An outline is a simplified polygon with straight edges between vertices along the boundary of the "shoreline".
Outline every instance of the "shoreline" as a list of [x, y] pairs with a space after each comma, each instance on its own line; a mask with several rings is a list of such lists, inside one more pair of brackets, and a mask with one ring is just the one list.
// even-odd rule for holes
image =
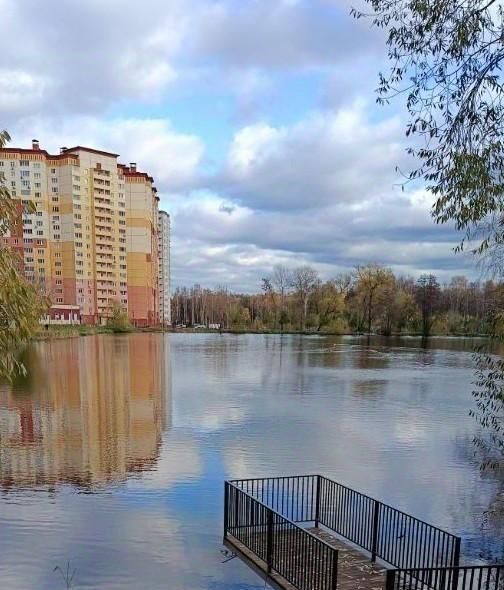
[[[220, 330], [214, 329], [174, 328], [162, 328], [158, 327], [144, 328], [134, 328], [119, 331], [105, 326], [93, 326], [75, 325], [71, 326], [60, 325], [51, 326], [47, 329], [42, 329], [33, 337], [32, 341], [40, 341], [98, 335], [99, 334], [119, 334], [152, 333], [199, 334], [222, 334], [245, 335], [285, 335], [316, 336], [320, 337], [333, 336], [371, 337], [392, 338], [405, 337], [412, 338], [424, 338], [421, 333], [410, 332], [394, 333], [387, 335], [376, 333], [342, 332], [298, 330], [249, 330], [227, 329]], [[489, 339], [489, 334], [461, 334], [442, 333], [438, 334], [432, 334], [425, 339], [440, 338], [481, 339]]]

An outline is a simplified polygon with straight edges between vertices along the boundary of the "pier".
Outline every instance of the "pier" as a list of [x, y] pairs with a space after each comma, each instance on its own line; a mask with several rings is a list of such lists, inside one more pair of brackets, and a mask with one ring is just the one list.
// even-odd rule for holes
[[224, 543], [271, 585], [280, 590], [504, 590], [504, 565], [472, 566], [460, 565], [461, 538], [359, 492], [319, 475], [232, 480], [225, 482], [224, 499]]

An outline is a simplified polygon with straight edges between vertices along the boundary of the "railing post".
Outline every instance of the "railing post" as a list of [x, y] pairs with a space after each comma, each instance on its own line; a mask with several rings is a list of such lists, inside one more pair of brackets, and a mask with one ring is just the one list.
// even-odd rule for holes
[[379, 524], [380, 509], [381, 503], [375, 500], [374, 502], [374, 506], [373, 523], [371, 551], [372, 555], [372, 561], [374, 562], [376, 561], [378, 546]]
[[224, 484], [224, 536], [223, 534], [224, 540], [227, 538], [228, 524], [229, 499], [229, 485], [227, 481]]
[[460, 564], [461, 543], [461, 539], [460, 537], [456, 537], [454, 549], [453, 566], [457, 568]]
[[315, 509], [315, 516], [314, 521], [315, 527], [318, 527], [319, 523], [320, 511], [320, 495], [321, 481], [321, 477], [322, 476], [318, 475], [316, 476], [317, 480], [316, 487]]
[[332, 566], [332, 577], [331, 590], [336, 590], [337, 586], [338, 570], [338, 552], [335, 548], [333, 551]]
[[397, 570], [391, 569], [393, 570], [387, 570], [386, 575], [386, 577], [385, 590], [395, 590], [396, 586], [396, 576]]
[[272, 510], [268, 509], [267, 526], [267, 549], [266, 556], [267, 570], [270, 574], [272, 569], [273, 547], [273, 516], [274, 514]]
[[[457, 537], [455, 541], [454, 554], [453, 562], [454, 567], [458, 567], [460, 562], [461, 542], [461, 538]], [[458, 573], [459, 573], [458, 569], [452, 569], [453, 576], [451, 586], [451, 590], [457, 590], [459, 577]]]

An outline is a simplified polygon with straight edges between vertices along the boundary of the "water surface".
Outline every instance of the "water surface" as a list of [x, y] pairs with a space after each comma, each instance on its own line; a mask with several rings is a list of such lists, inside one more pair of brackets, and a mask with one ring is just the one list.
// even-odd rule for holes
[[482, 476], [472, 443], [476, 425], [467, 413], [472, 406], [472, 340], [433, 339], [425, 349], [417, 339], [387, 340], [331, 337], [137, 334], [120, 336], [106, 335], [37, 343], [26, 356], [29, 376], [10, 387], [0, 385], [0, 581], [9, 590], [52, 590], [66, 587], [55, 566], [75, 568], [75, 587], [90, 589], [199, 589], [231, 590], [264, 588], [259, 579], [237, 560], [221, 564], [222, 496], [224, 478], [313, 473], [321, 473], [383, 500], [463, 537], [464, 560], [504, 558], [503, 523], [483, 516], [494, 505], [499, 484], [494, 476]]

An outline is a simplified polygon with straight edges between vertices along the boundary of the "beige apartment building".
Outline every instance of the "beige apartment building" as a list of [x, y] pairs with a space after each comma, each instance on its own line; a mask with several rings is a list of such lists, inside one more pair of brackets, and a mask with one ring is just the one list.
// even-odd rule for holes
[[[0, 169], [13, 198], [19, 201], [20, 227], [2, 241], [19, 252], [23, 270], [27, 279], [41, 288], [50, 298], [53, 306], [79, 306], [81, 322], [89, 324], [105, 323], [113, 302], [118, 302], [127, 310], [131, 321], [138, 326], [158, 325], [159, 320], [158, 271], [158, 198], [152, 177], [137, 170], [135, 165], [125, 166], [118, 163], [116, 154], [80, 146], [70, 148], [62, 147], [59, 154], [53, 155], [40, 148], [38, 141], [34, 139], [30, 149], [10, 148], [0, 149]], [[29, 209], [29, 203], [34, 203], [34, 211]]]

